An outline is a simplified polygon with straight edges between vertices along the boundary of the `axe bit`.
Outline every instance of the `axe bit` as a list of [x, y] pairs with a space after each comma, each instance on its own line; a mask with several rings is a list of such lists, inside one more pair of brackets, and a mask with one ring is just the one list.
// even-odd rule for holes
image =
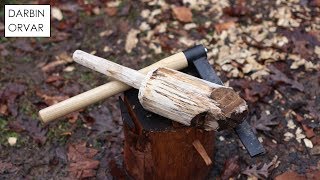
[[[266, 153], [264, 148], [252, 130], [251, 126], [248, 123], [246, 118], [243, 122], [235, 127], [234, 130], [249, 153], [251, 157]], [[218, 84], [223, 85], [222, 81], [221, 80], [217, 75], [212, 67], [209, 63], [206, 57], [201, 57], [196, 60], [192, 61], [189, 61], [190, 64], [193, 64], [198, 73], [202, 79]]]

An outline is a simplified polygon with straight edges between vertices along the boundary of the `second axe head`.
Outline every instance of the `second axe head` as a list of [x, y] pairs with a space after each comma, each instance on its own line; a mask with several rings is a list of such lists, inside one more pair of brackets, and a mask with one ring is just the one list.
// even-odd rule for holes
[[247, 112], [247, 104], [233, 89], [209, 82], [172, 69], [164, 68], [159, 68], [151, 71], [146, 75], [134, 70], [106, 60], [79, 50], [74, 53], [73, 57], [75, 61], [87, 67], [123, 82], [135, 88], [139, 89], [139, 100], [143, 107], [148, 110], [155, 113], [186, 125], [190, 125], [192, 120], [199, 115], [205, 115], [201, 122], [202, 127], [207, 130], [219, 130], [227, 128], [232, 128], [242, 122]]

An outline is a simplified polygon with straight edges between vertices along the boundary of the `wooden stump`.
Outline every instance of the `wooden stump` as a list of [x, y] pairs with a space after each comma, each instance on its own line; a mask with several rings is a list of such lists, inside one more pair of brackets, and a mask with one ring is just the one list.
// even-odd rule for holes
[[133, 89], [126, 92], [124, 98], [124, 102], [121, 107], [122, 111], [122, 115], [124, 122], [124, 133], [125, 137], [124, 150], [124, 164], [128, 175], [134, 179], [204, 179], [208, 176], [211, 166], [212, 165], [207, 166], [204, 160], [196, 149], [193, 144], [196, 140], [200, 141], [209, 157], [213, 160], [214, 140], [215, 138], [214, 131], [207, 131], [195, 128], [196, 127], [186, 127], [158, 115], [145, 111], [139, 102], [137, 97], [138, 91]]

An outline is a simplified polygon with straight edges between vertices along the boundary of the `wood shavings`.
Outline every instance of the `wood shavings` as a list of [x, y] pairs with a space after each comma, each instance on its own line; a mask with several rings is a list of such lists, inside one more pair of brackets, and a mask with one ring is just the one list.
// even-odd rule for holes
[[63, 15], [60, 9], [56, 7], [52, 7], [51, 10], [51, 16], [55, 19], [59, 21], [61, 21], [63, 19]]
[[250, 73], [248, 72], [260, 70], [264, 68], [264, 66], [263, 66], [256, 61], [255, 58], [257, 56], [248, 56], [250, 57], [246, 58], [247, 64], [246, 63], [243, 69], [244, 74], [245, 73]]
[[306, 137], [303, 133], [302, 135], [302, 130], [299, 126], [296, 130], [295, 134], [296, 136], [296, 140], [300, 143], [302, 142], [300, 141]]
[[290, 129], [295, 129], [296, 127], [296, 126], [291, 118], [289, 121], [288, 119], [287, 127]]
[[167, 30], [167, 23], [163, 22], [164, 23], [161, 23], [154, 28], [154, 31], [160, 33], [165, 33]]
[[15, 137], [9, 137], [8, 140], [8, 142], [10, 146], [14, 146], [16, 144], [17, 140], [17, 138]]
[[296, 136], [293, 136], [295, 135], [290, 132], [286, 132], [284, 135], [285, 139], [284, 137], [284, 141], [289, 141]]
[[151, 13], [152, 12], [148, 9], [145, 9], [141, 11], [140, 16], [146, 19], [147, 18], [148, 18]]
[[188, 23], [190, 24], [185, 24], [184, 27], [185, 30], [190, 30], [195, 28], [198, 26], [194, 23]]
[[128, 34], [126, 39], [125, 50], [127, 53], [131, 53], [133, 48], [135, 48], [138, 42], [138, 40], [137, 36], [140, 32], [140, 31], [135, 29], [131, 29]]
[[143, 32], [144, 31], [150, 30], [151, 29], [149, 24], [145, 22], [142, 22], [140, 26], [139, 25], [139, 29]]
[[189, 47], [193, 46], [194, 44], [195, 46], [195, 41], [187, 38], [185, 37], [181, 37], [180, 39], [179, 37], [179, 42], [180, 42]]
[[312, 143], [309, 139], [305, 138], [304, 140], [303, 138], [304, 144], [305, 142], [306, 147], [311, 148], [313, 148], [313, 144]]

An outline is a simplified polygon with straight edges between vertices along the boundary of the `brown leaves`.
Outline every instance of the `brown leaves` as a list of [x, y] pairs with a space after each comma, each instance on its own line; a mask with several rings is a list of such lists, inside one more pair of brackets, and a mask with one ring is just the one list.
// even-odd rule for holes
[[275, 180], [304, 180], [319, 179], [320, 171], [318, 170], [311, 170], [311, 169], [307, 171], [310, 171], [304, 174], [299, 174], [296, 172], [291, 171], [283, 172], [285, 173], [279, 175], [275, 177]]
[[13, 173], [17, 171], [18, 169], [16, 166], [9, 162], [1, 162], [0, 160], [0, 175], [3, 173], [9, 172], [7, 173]]
[[278, 122], [272, 121], [277, 117], [273, 115], [267, 115], [266, 113], [262, 113], [260, 118], [257, 121], [257, 118], [254, 114], [251, 119], [251, 123], [250, 123], [253, 128], [253, 129], [256, 134], [256, 130], [269, 131], [271, 131], [272, 130], [270, 126], [274, 126], [278, 124]]
[[179, 21], [187, 23], [188, 22], [192, 22], [192, 15], [193, 17], [192, 13], [190, 9], [185, 7], [174, 7], [173, 9], [172, 7], [173, 14]]
[[280, 175], [275, 177], [275, 180], [289, 180], [287, 179], [294, 180], [303, 180], [307, 179], [302, 175], [297, 174], [299, 173], [293, 172], [286, 172]]
[[280, 82], [288, 84], [292, 86], [292, 88], [296, 89], [300, 91], [304, 91], [304, 86], [300, 83], [294, 80], [288, 78], [284, 73], [279, 70], [274, 66], [273, 65], [269, 65], [268, 68], [274, 73], [268, 76], [272, 79], [272, 80], [276, 82]]
[[83, 143], [69, 145], [67, 156], [68, 154], [69, 168], [68, 170], [72, 176], [79, 179], [79, 178], [83, 178], [94, 177], [96, 174], [96, 169], [97, 169], [99, 165], [99, 161], [93, 159], [93, 158], [98, 152], [98, 150], [91, 148], [87, 148], [85, 142], [81, 142]]
[[48, 106], [49, 104], [49, 106], [57, 103], [67, 99], [70, 97], [68, 96], [60, 95], [54, 96], [48, 95], [39, 90], [36, 91], [37, 96], [41, 97]]
[[286, 30], [281, 30], [280, 33], [287, 37], [290, 41], [290, 43], [288, 43], [289, 49], [290, 50], [294, 53], [301, 55], [303, 58], [308, 59], [313, 58], [313, 54], [314, 52], [315, 46], [320, 46], [320, 40], [313, 34], [319, 34], [319, 32], [314, 33], [305, 31], [304, 28], [297, 28], [292, 31]]
[[8, 111], [14, 117], [16, 117], [18, 113], [18, 110], [17, 105], [15, 101], [19, 96], [23, 94], [26, 88], [25, 85], [20, 84], [16, 83], [10, 83], [6, 85], [6, 87], [1, 91], [0, 92], [0, 114], [7, 115], [8, 115]]
[[224, 180], [230, 179], [235, 176], [240, 172], [240, 168], [238, 160], [239, 160], [239, 156], [235, 156], [231, 158], [230, 158], [226, 161], [224, 165], [224, 169], [221, 175], [221, 179]]
[[270, 93], [272, 89], [268, 84], [264, 82], [250, 81], [246, 79], [238, 79], [230, 81], [230, 86], [233, 87], [244, 90], [244, 93], [243, 98], [247, 101], [249, 101], [253, 103], [258, 101], [260, 98], [264, 98], [266, 96]]
[[263, 179], [268, 177], [270, 173], [269, 171], [273, 170], [275, 167], [278, 157], [276, 155], [271, 162], [267, 164], [263, 164], [263, 166], [261, 166], [261, 163], [256, 164], [251, 167], [246, 167], [248, 168], [241, 173], [247, 175], [251, 177], [253, 176], [256, 177], [260, 179]]
[[214, 25], [215, 29], [218, 33], [220, 33], [225, 30], [227, 30], [231, 28], [234, 28], [236, 25], [234, 21], [227, 21], [229, 22], [219, 23], [221, 24], [216, 24]]

